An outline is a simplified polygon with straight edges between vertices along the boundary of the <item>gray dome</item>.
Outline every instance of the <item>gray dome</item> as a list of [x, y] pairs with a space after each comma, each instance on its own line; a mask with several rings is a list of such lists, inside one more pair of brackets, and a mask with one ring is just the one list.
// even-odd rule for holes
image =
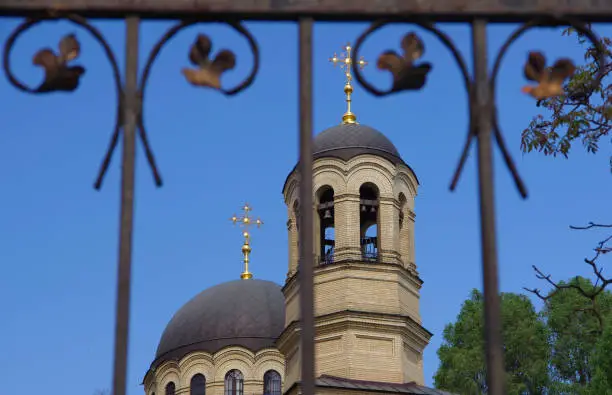
[[269, 281], [251, 279], [226, 282], [205, 290], [186, 303], [173, 317], [162, 334], [152, 366], [156, 366], [167, 360], [178, 359], [193, 351], [205, 351], [213, 353], [227, 346], [242, 346], [254, 351], [274, 346], [275, 341], [284, 329], [285, 309], [284, 298], [279, 285]]
[[346, 161], [358, 155], [365, 154], [372, 154], [384, 157], [394, 163], [404, 163], [397, 149], [387, 137], [377, 130], [369, 126], [358, 124], [341, 124], [327, 129], [315, 136], [313, 143], [313, 155], [314, 159], [325, 157], [336, 157]]
[[[313, 159], [317, 159], [329, 157], [336, 158], [346, 161], [359, 155], [366, 154], [376, 155], [384, 158], [390, 161], [396, 165], [401, 164], [407, 166], [413, 174], [418, 183], [416, 175], [410, 166], [404, 162], [394, 144], [384, 135], [379, 131], [369, 126], [358, 124], [341, 124], [336, 126], [331, 127], [316, 135], [313, 140]], [[298, 169], [299, 162], [288, 175], [283, 186], [284, 192], [291, 175]]]

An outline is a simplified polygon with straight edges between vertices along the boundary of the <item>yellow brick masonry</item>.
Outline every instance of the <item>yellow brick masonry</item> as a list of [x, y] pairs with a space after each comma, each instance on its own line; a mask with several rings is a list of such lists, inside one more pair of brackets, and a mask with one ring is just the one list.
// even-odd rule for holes
[[[334, 189], [335, 264], [315, 268], [316, 361], [316, 375], [325, 374], [353, 379], [389, 382], [424, 382], [422, 362], [422, 353], [431, 335], [420, 326], [419, 297], [421, 283], [417, 276], [414, 254], [414, 199], [417, 189], [416, 178], [410, 169], [373, 155], [363, 155], [346, 162], [332, 158], [318, 159], [313, 166], [314, 199], [316, 203], [317, 191], [324, 187], [330, 187]], [[300, 379], [299, 329], [295, 324], [299, 317], [299, 285], [296, 278], [298, 255], [297, 246], [298, 230], [293, 226], [289, 230], [290, 259], [287, 283], [284, 289], [286, 304], [286, 329], [278, 343], [279, 350], [286, 356], [285, 391]], [[379, 219], [378, 223], [379, 251], [383, 263], [361, 263], [359, 188], [365, 183], [374, 184], [379, 191]], [[294, 205], [298, 198], [299, 175], [295, 172], [289, 176], [284, 195], [290, 218], [295, 218]], [[318, 215], [315, 215], [315, 256], [319, 252]], [[330, 390], [319, 389], [317, 393], [325, 394]], [[404, 219], [400, 228], [400, 211]]]

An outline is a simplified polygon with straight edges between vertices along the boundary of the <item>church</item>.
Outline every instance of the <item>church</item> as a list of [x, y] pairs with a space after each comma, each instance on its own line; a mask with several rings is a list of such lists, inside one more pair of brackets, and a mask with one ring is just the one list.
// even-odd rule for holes
[[[314, 229], [315, 362], [317, 395], [338, 394], [347, 395], [390, 394], [451, 395], [444, 392], [424, 387], [423, 352], [432, 335], [422, 325], [419, 308], [420, 289], [423, 284], [415, 264], [414, 232], [415, 220], [414, 201], [419, 183], [415, 173], [405, 162], [390, 140], [374, 128], [360, 124], [351, 109], [352, 79], [351, 68], [365, 65], [364, 61], [351, 65], [351, 46], [347, 45], [343, 56], [329, 59], [335, 64], [340, 64], [346, 76], [345, 92], [347, 108], [341, 123], [315, 135], [313, 143]], [[145, 395], [300, 395], [299, 286], [297, 275], [299, 267], [298, 239], [300, 203], [298, 197], [300, 175], [296, 166], [287, 176], [282, 191], [287, 209], [288, 259], [286, 280], [282, 286], [263, 279], [255, 279], [249, 270], [250, 226], [259, 226], [263, 222], [250, 216], [250, 207], [245, 205], [243, 214], [230, 218], [234, 223], [242, 226], [244, 239], [242, 250], [245, 267], [240, 279], [223, 283], [202, 291], [176, 312], [161, 335], [155, 357], [143, 380]]]

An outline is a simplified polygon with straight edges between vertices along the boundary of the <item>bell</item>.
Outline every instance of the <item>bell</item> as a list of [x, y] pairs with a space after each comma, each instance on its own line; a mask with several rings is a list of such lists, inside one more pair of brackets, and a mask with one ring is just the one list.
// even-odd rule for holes
[[363, 212], [367, 211], [366, 210], [366, 206], [364, 205], [362, 205], [361, 210]]
[[326, 219], [331, 219], [332, 217], [331, 212], [329, 209], [325, 211], [324, 216], [323, 218]]
[[370, 211], [371, 213], [375, 213], [376, 211], [376, 209], [373, 205]]

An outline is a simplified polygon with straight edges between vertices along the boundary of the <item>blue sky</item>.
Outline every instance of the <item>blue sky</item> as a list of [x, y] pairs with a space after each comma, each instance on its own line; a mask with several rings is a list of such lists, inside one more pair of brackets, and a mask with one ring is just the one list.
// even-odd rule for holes
[[[100, 47], [84, 31], [65, 22], [45, 24], [24, 35], [15, 48], [12, 62], [18, 76], [31, 85], [38, 84], [43, 74], [29, 63], [40, 46], [55, 46], [62, 35], [75, 31], [83, 46], [79, 63], [88, 68], [77, 93], [33, 97], [12, 89], [4, 78], [0, 79], [3, 115], [0, 136], [0, 216], [0, 260], [4, 272], [0, 278], [0, 369], [5, 393], [33, 394], [61, 386], [64, 395], [88, 394], [111, 386], [118, 224], [120, 149], [116, 154], [101, 192], [94, 191], [92, 185], [112, 131], [116, 104], [110, 70]], [[211, 35], [215, 48], [231, 48], [238, 55], [238, 66], [223, 79], [227, 87], [238, 82], [248, 71], [251, 59], [243, 39], [224, 25], [201, 25], [184, 30], [164, 48], [152, 72], [145, 100], [145, 120], [165, 185], [156, 190], [140, 145], [138, 151], [128, 395], [142, 394], [140, 382], [154, 356], [160, 335], [174, 312], [200, 290], [238, 277], [241, 271], [241, 235], [228, 219], [247, 200], [266, 225], [253, 234], [252, 270], [257, 278], [283, 283], [287, 269], [286, 212], [280, 188], [297, 160], [297, 27], [288, 23], [248, 23], [260, 45], [262, 66], [254, 86], [233, 99], [188, 85], [179, 71], [187, 65], [187, 50], [198, 32]], [[457, 192], [449, 193], [448, 185], [466, 135], [467, 105], [461, 78], [449, 52], [430, 34], [422, 32], [427, 47], [425, 58], [435, 66], [423, 91], [378, 100], [356, 87], [353, 106], [360, 122], [381, 130], [391, 139], [422, 181], [416, 204], [416, 252], [418, 269], [424, 281], [421, 302], [423, 325], [435, 334], [424, 356], [426, 381], [431, 386], [444, 325], [453, 320], [471, 289], [481, 287], [478, 209], [475, 156], [472, 151]], [[586, 155], [578, 146], [569, 160], [554, 160], [538, 154], [522, 155], [519, 150], [520, 134], [537, 110], [532, 99], [521, 94], [522, 68], [529, 49], [544, 50], [550, 59], [565, 55], [582, 62], [581, 49], [572, 38], [560, 37], [558, 29], [530, 32], [511, 47], [502, 68], [497, 93], [500, 124], [531, 196], [521, 201], [496, 151], [496, 194], [501, 290], [520, 293], [522, 286], [544, 286], [533, 277], [532, 263], [560, 279], [589, 272], [582, 261], [601, 234], [570, 231], [568, 225], [607, 220], [612, 188], [608, 165], [610, 145], [606, 143], [599, 155]], [[315, 29], [314, 76], [314, 133], [338, 123], [344, 110], [342, 73], [326, 61], [367, 27], [363, 24], [317, 24]], [[362, 53], [373, 65], [380, 51], [399, 46], [400, 37], [413, 27], [399, 26], [385, 28], [366, 42]], [[120, 22], [95, 22], [124, 64], [124, 25]], [[141, 29], [141, 68], [151, 47], [170, 25], [166, 22], [146, 22]], [[442, 25], [471, 64], [469, 28], [457, 25]], [[489, 49], [495, 52], [514, 26], [489, 27]], [[375, 84], [389, 85], [390, 77], [371, 66], [364, 72]], [[0, 23], [0, 40], [4, 42], [18, 21], [13, 19]], [[601, 35], [610, 35], [610, 28], [595, 26]]]

